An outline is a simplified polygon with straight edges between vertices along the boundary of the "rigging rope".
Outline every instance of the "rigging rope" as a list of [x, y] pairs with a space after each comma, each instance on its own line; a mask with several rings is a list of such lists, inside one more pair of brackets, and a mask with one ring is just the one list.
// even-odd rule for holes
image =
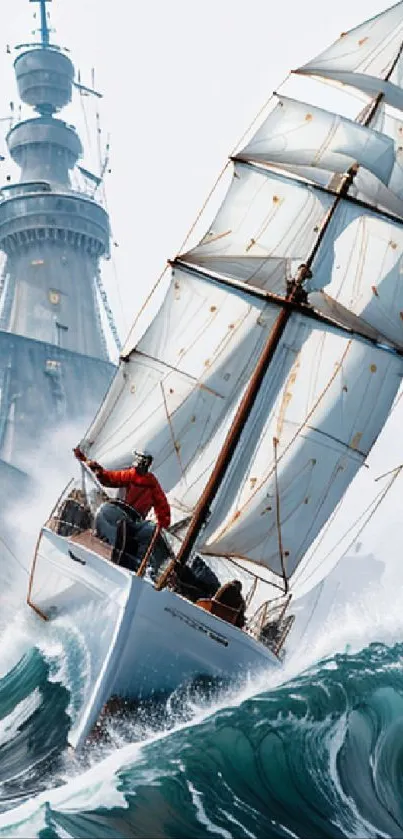
[[113, 313], [109, 304], [107, 294], [103, 285], [100, 269], [98, 268], [95, 275], [96, 283], [99, 292], [110, 330], [119, 353], [121, 350], [121, 344], [117, 328], [114, 320]]
[[173, 447], [176, 454], [180, 470], [183, 478], [186, 483], [186, 478], [182, 463], [182, 460], [180, 454], [180, 445], [176, 439], [171, 416], [169, 412], [167, 402], [163, 381], [160, 379], [160, 384], [164, 405], [167, 420], [170, 432]]
[[276, 520], [278, 539], [278, 546], [281, 565], [285, 589], [285, 595], [288, 591], [288, 580], [285, 567], [284, 556], [284, 552], [282, 540], [281, 523], [280, 501], [280, 497], [278, 481], [278, 471], [277, 466], [278, 462], [277, 453], [278, 440], [275, 436], [273, 439], [274, 461], [275, 494], [276, 498]]
[[[177, 259], [181, 254], [214, 193], [225, 173], [232, 162], [231, 159], [234, 155], [237, 149], [242, 143], [269, 104], [273, 98], [273, 93], [266, 100], [243, 134], [234, 147], [225, 164], [222, 168], [213, 185], [206, 197], [193, 223], [189, 229], [184, 239], [177, 252]], [[131, 331], [133, 331], [148, 304], [161, 282], [169, 265], [169, 262], [164, 268], [155, 282], [140, 309], [134, 321]], [[291, 76], [289, 72], [279, 86], [281, 88]]]
[[286, 455], [295, 441], [304, 429], [325, 396], [338, 375], [343, 371], [343, 364], [352, 345], [352, 340], [349, 340], [343, 352], [341, 361], [336, 364], [333, 372], [312, 406], [308, 413], [295, 432], [293, 436], [275, 462], [274, 466], [270, 468], [266, 476], [262, 476], [261, 480], [255, 484], [253, 492], [250, 493], [248, 500], [243, 507], [238, 507], [241, 513], [268, 480], [275, 472], [280, 462]]
[[[253, 577], [260, 582], [266, 585], [269, 585], [277, 589], [284, 595], [284, 589], [276, 582], [260, 576], [253, 570], [248, 568], [240, 563], [236, 561], [235, 557], [228, 555], [224, 555], [216, 554], [214, 555], [225, 559], [231, 564]], [[207, 556], [204, 553], [203, 556]]]
[[318, 588], [319, 589], [309, 616], [299, 640], [298, 647], [298, 656], [300, 657], [304, 653], [308, 646], [308, 642], [305, 643], [301, 651], [300, 645], [306, 635], [310, 625], [315, 613], [321, 596], [323, 591], [324, 584], [324, 580], [322, 580]]
[[[351, 532], [362, 519], [366, 516], [363, 523], [341, 555], [337, 562], [344, 558], [362, 532], [373, 517], [386, 497], [403, 468], [403, 464], [393, 470], [394, 474], [386, 488], [378, 493], [376, 496], [353, 523], [344, 533], [327, 553], [304, 580], [305, 583], [311, 579], [311, 578], [343, 541], [347, 535]], [[366, 514], [373, 506], [373, 509], [367, 517]], [[299, 576], [303, 578], [303, 570]], [[298, 582], [298, 576], [293, 582]]]
[[11, 556], [24, 572], [28, 575], [29, 575], [29, 570], [25, 567], [14, 553], [10, 547], [0, 535], [0, 542], [9, 553]]

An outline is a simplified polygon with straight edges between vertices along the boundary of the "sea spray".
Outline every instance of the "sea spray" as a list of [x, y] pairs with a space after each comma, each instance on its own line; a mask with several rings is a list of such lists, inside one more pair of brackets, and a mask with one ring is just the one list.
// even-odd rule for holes
[[[2, 816], [0, 826], [5, 831], [18, 821], [25, 824], [27, 834], [47, 804], [47, 825], [78, 838], [84, 835], [102, 837], [163, 835], [168, 837], [225, 835], [252, 837], [296, 835], [301, 837], [380, 836], [400, 836], [403, 823], [398, 767], [403, 756], [402, 740], [399, 735], [403, 709], [399, 697], [403, 693], [402, 646], [371, 645], [355, 655], [335, 655], [278, 686], [254, 693], [253, 688], [204, 709], [191, 720], [114, 751], [103, 759], [97, 744], [94, 748], [95, 765], [69, 782], [68, 757], [66, 753], [65, 786], [44, 792], [35, 799]], [[354, 760], [361, 766], [354, 770]]]

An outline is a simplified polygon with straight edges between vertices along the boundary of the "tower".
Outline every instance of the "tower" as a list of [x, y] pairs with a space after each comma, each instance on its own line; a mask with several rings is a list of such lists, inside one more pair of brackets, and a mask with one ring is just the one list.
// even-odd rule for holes
[[74, 82], [74, 66], [66, 52], [51, 43], [46, 10], [47, 0], [29, 0], [39, 4], [41, 22], [39, 42], [21, 46], [14, 65], [20, 99], [34, 110], [33, 116], [13, 126], [6, 137], [10, 156], [20, 168], [20, 181], [0, 187], [0, 249], [6, 256], [0, 292], [0, 480], [15, 478], [18, 470], [24, 469], [27, 447], [31, 449], [62, 423], [86, 422], [98, 405], [110, 381], [114, 369], [109, 360], [102, 324], [99, 298], [100, 258], [109, 254], [109, 219], [106, 211], [90, 194], [72, 188], [71, 173], [83, 151], [76, 129], [56, 115], [71, 101]]

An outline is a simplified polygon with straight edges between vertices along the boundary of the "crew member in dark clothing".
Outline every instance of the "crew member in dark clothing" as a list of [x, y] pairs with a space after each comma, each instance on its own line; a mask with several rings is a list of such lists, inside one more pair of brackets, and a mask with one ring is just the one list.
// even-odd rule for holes
[[[145, 453], [135, 453], [135, 457], [132, 467], [120, 470], [106, 470], [96, 461], [88, 460], [78, 447], [74, 451], [75, 456], [80, 460], [85, 460], [90, 469], [94, 472], [101, 484], [107, 487], [126, 487], [124, 502], [134, 512], [130, 516], [130, 510], [126, 511], [112, 501], [103, 503], [96, 514], [95, 529], [100, 538], [115, 546], [119, 522], [125, 522], [134, 527], [135, 537], [138, 546], [137, 555], [140, 560], [144, 555], [155, 531], [155, 526], [153, 522], [143, 520], [152, 508], [154, 508], [159, 528], [168, 528], [170, 523], [170, 507], [166, 496], [156, 477], [149, 470], [153, 459], [151, 454]], [[157, 540], [153, 549], [154, 563], [157, 567], [166, 557], [166, 548], [162, 540]]]
[[245, 618], [246, 604], [241, 592], [242, 590], [242, 583], [238, 580], [234, 580], [221, 586], [214, 596], [214, 600], [233, 609], [238, 611], [235, 625], [241, 628], [245, 625]]

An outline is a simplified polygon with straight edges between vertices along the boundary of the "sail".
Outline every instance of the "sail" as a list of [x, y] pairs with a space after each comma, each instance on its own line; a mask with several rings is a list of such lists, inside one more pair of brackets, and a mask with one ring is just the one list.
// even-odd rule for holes
[[[386, 420], [403, 375], [403, 359], [395, 354], [340, 335], [336, 329], [310, 324], [299, 314], [292, 315], [243, 432], [239, 445], [215, 501], [211, 517], [198, 543], [198, 549], [206, 553], [236, 557], [262, 564], [278, 575], [282, 575], [281, 542], [286, 573], [290, 576], [333, 511], [366, 458]], [[293, 357], [292, 370], [274, 399], [272, 378], [286, 353]]]
[[342, 33], [339, 39], [322, 53], [297, 70], [299, 74], [317, 76], [357, 88], [371, 97], [382, 94], [385, 101], [396, 108], [403, 109], [403, 58], [396, 59], [400, 52], [403, 40], [403, 1], [399, 3], [346, 33]]
[[385, 209], [397, 216], [403, 218], [403, 120], [395, 116], [387, 105], [382, 104], [378, 109], [371, 123], [373, 128], [382, 133], [393, 141], [394, 147], [394, 164], [387, 184], [383, 183], [367, 169], [359, 169], [352, 188], [350, 192], [360, 199], [364, 200], [381, 209]]
[[281, 95], [276, 106], [246, 146], [242, 149], [237, 157], [247, 160], [281, 164], [287, 166], [304, 166], [327, 170], [331, 173], [345, 173], [353, 164], [358, 163], [369, 171], [384, 184], [388, 185], [395, 161], [393, 139], [379, 132], [360, 125], [339, 115]]
[[[229, 464], [225, 463], [211, 495], [210, 516], [197, 533], [197, 551], [263, 565], [268, 575], [292, 575], [358, 472], [385, 423], [403, 376], [403, 285], [400, 281], [403, 226], [376, 208], [377, 201], [403, 202], [398, 137], [380, 118], [370, 129], [319, 108], [283, 97], [237, 157], [229, 190], [204, 238], [175, 260], [170, 285], [156, 317], [138, 342], [131, 332], [116, 378], [88, 434], [85, 452], [108, 468], [128, 465], [133, 449], [149, 449], [154, 457], [153, 468], [169, 497], [184, 534], [202, 494], [226, 446], [244, 395], [251, 399], [239, 440], [235, 439]], [[343, 47], [328, 51], [319, 58], [344, 73], [377, 81], [376, 93], [383, 84], [399, 91], [400, 60], [395, 63], [403, 36], [403, 2], [343, 37]], [[287, 284], [307, 261], [313, 276], [305, 285], [312, 311], [295, 298], [286, 302]], [[276, 347], [257, 395], [248, 387], [264, 348], [269, 348]], [[342, 174], [358, 163], [358, 174], [350, 193], [336, 196]], [[373, 209], [356, 201], [357, 194], [375, 205]], [[393, 69], [390, 81], [383, 79]]]
[[[311, 186], [294, 182], [289, 179], [255, 170], [246, 164], [237, 164], [234, 171], [240, 174], [234, 180], [209, 232], [193, 250], [183, 255], [182, 259], [219, 274], [230, 276], [254, 287], [284, 295], [286, 280], [293, 276], [310, 251], [327, 209], [335, 199]], [[313, 264], [313, 278], [305, 285], [308, 292], [325, 289], [327, 296], [343, 306], [376, 332], [379, 339], [399, 346], [403, 346], [403, 301], [402, 266], [403, 232], [399, 223], [385, 219], [367, 209], [343, 199], [339, 204], [326, 233], [323, 244]], [[266, 210], [273, 205], [273, 189], [278, 202], [278, 210], [270, 216]], [[267, 212], [267, 226], [261, 222]], [[323, 310], [318, 300], [318, 308]]]
[[397, 218], [403, 218], [403, 200], [393, 191], [388, 187], [386, 187], [367, 171], [360, 169], [356, 175], [353, 187], [350, 190], [350, 194], [359, 199], [371, 205], [376, 209], [387, 212]]
[[199, 244], [180, 258], [185, 261], [225, 275], [230, 275], [247, 284], [279, 294], [284, 294], [286, 281], [294, 276], [299, 264], [305, 260], [315, 242], [319, 228], [335, 198], [306, 184], [242, 163], [236, 163], [230, 188], [210, 228]]
[[372, 327], [387, 340], [403, 349], [403, 228], [401, 224], [385, 220], [373, 213], [360, 207], [341, 202], [328, 228], [323, 246], [313, 264], [313, 276], [308, 285], [308, 291], [325, 289], [328, 296], [344, 306]]
[[372, 122], [372, 127], [381, 132], [392, 140], [394, 144], [394, 165], [388, 181], [389, 190], [403, 202], [403, 115], [399, 118], [392, 114], [387, 106], [383, 105], [378, 110]]
[[[153, 468], [167, 492], [182, 481], [184, 492], [187, 487], [187, 476], [194, 462], [200, 458], [205, 449], [209, 448], [208, 463], [214, 463], [234, 413], [278, 314], [278, 308], [239, 289], [223, 286], [213, 280], [176, 267], [172, 272], [172, 279], [161, 309], [137, 346], [129, 348], [111, 388], [87, 436], [86, 449], [91, 456], [109, 468], [128, 465], [131, 461], [133, 450], [149, 449], [154, 455]], [[208, 478], [207, 466], [203, 472], [201, 489]]]

